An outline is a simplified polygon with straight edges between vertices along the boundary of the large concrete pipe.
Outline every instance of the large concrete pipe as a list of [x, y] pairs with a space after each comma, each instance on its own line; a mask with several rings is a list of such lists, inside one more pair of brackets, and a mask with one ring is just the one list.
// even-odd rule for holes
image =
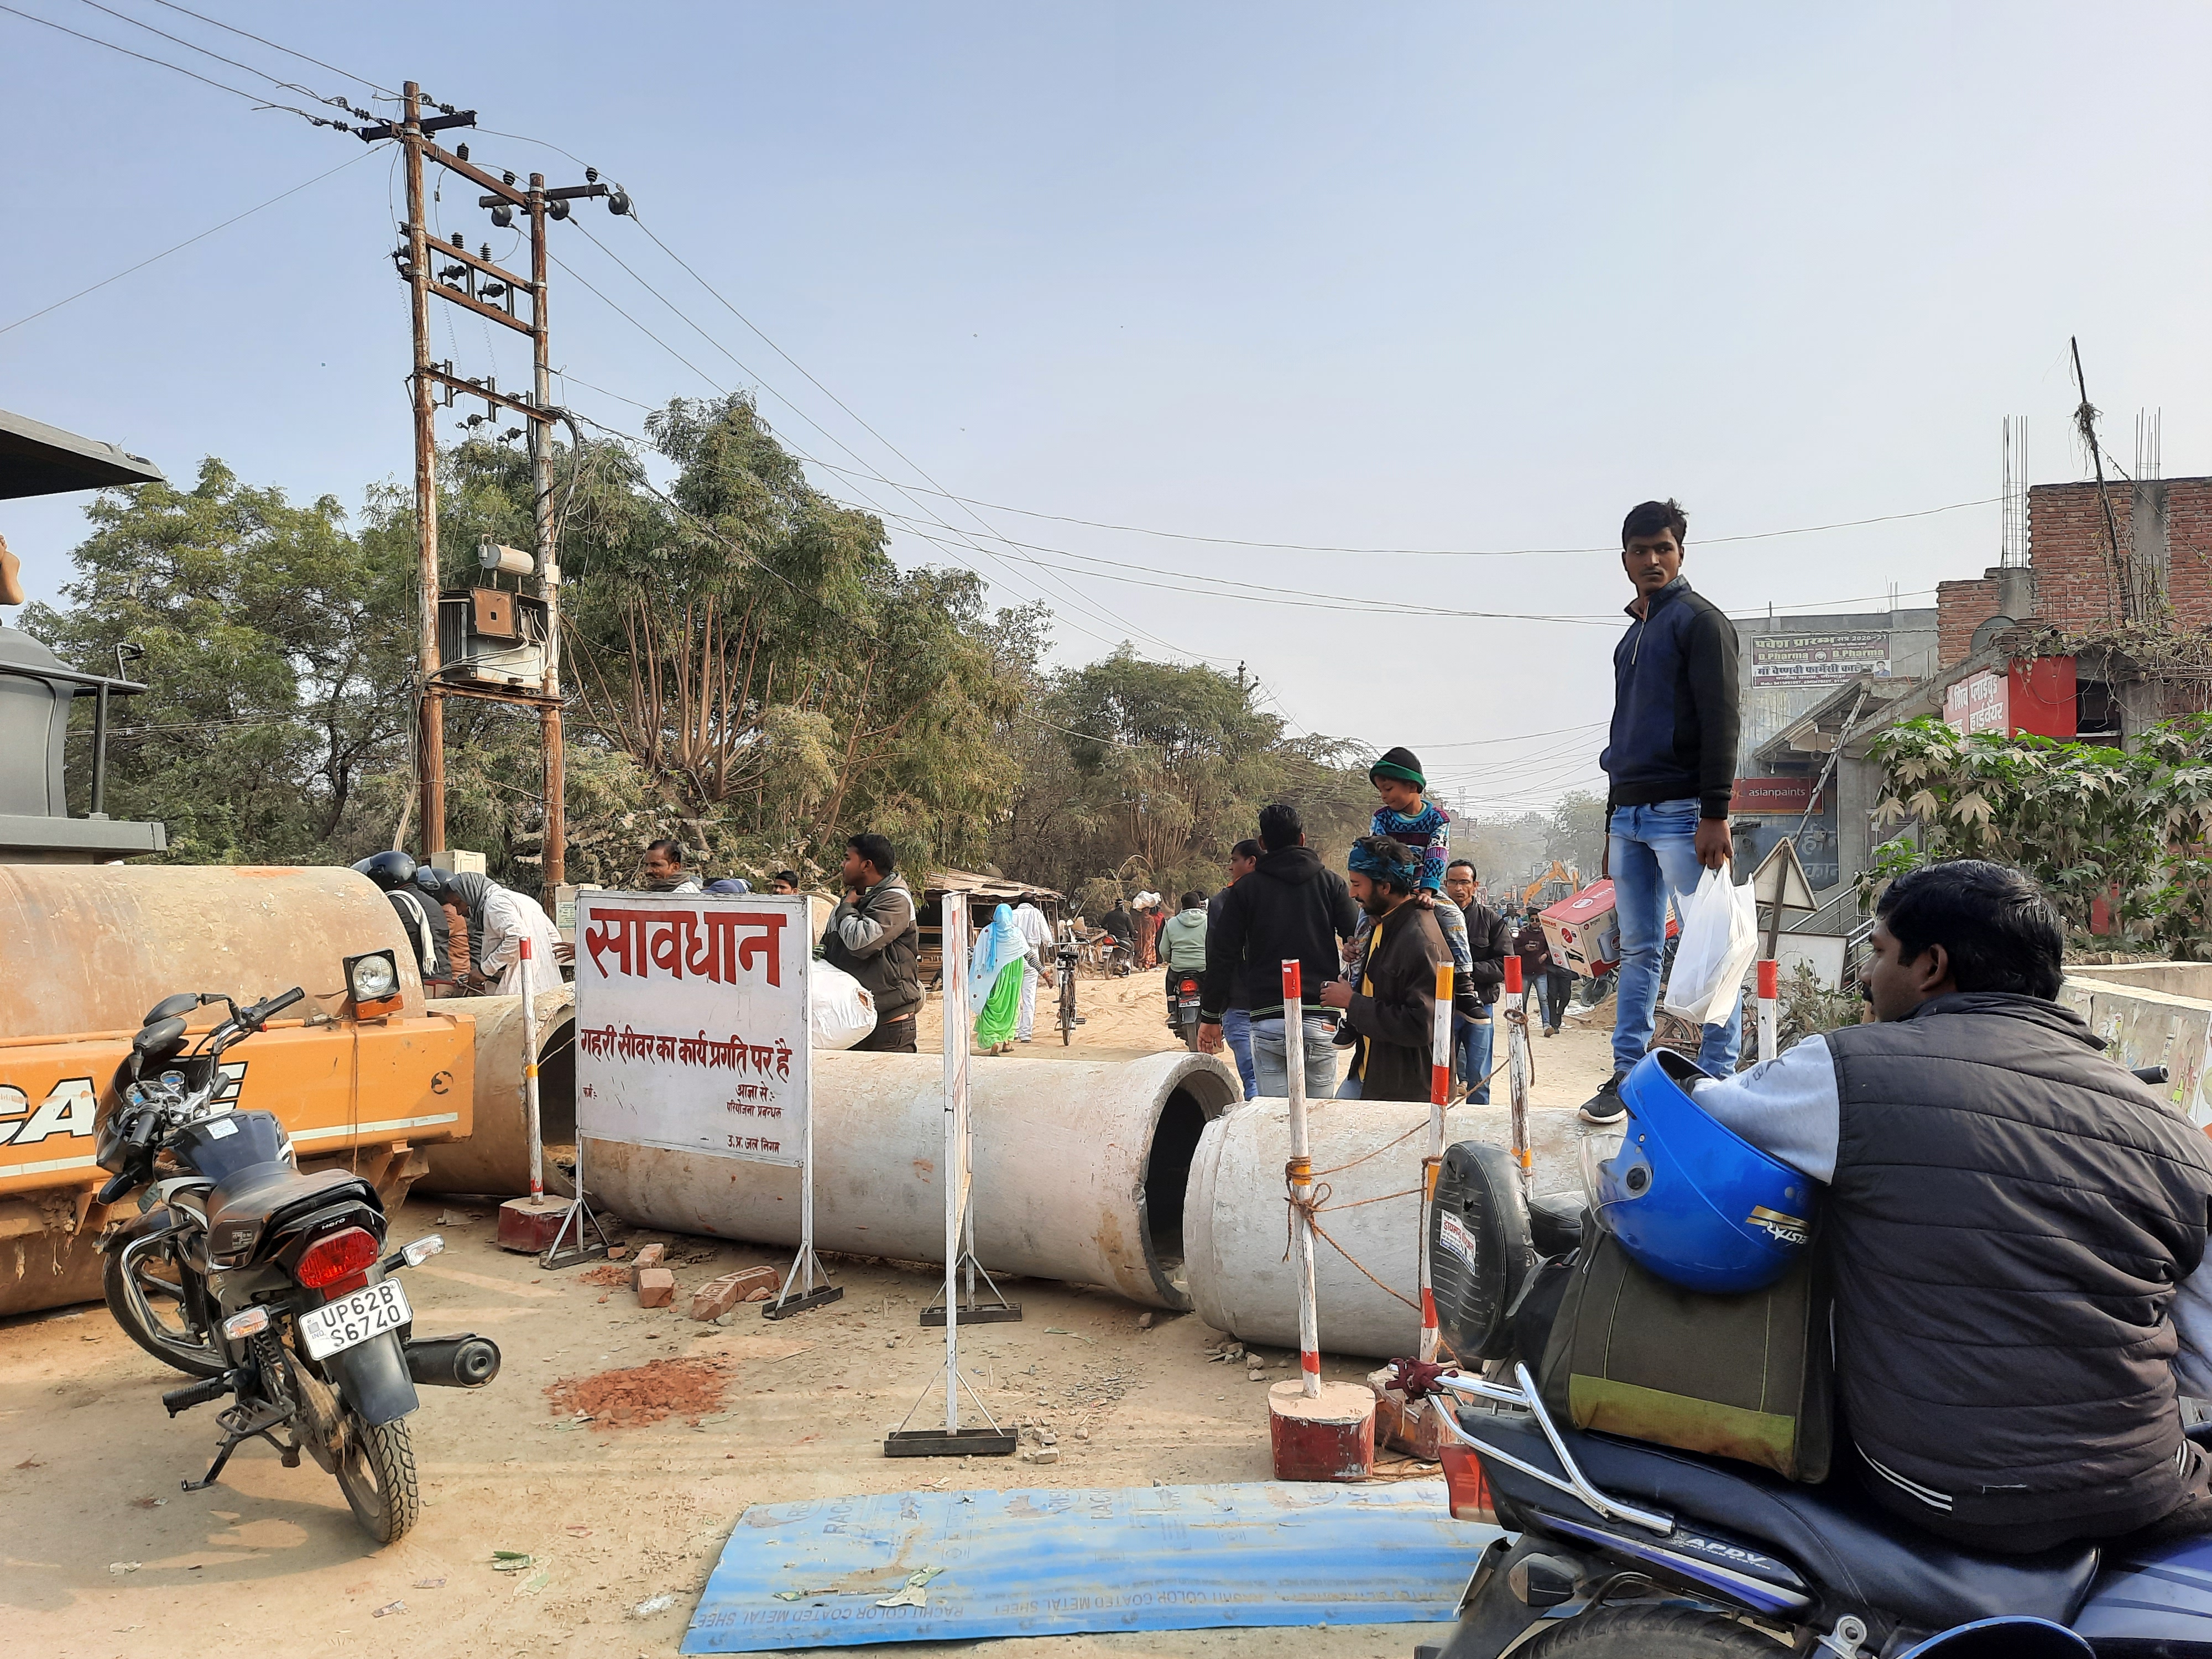
[[[1310, 1107], [1311, 1153], [1316, 1183], [1329, 1188], [1316, 1220], [1334, 1243], [1316, 1240], [1316, 1301], [1322, 1347], [1330, 1352], [1390, 1358], [1417, 1352], [1420, 1186], [1430, 1109], [1420, 1103], [1331, 1101]], [[1245, 1340], [1296, 1349], [1299, 1343], [1295, 1262], [1285, 1259], [1285, 1168], [1290, 1152], [1286, 1102], [1262, 1099], [1222, 1115], [1208, 1124], [1191, 1168], [1184, 1225], [1189, 1285], [1195, 1310], [1208, 1325]], [[1578, 1119], [1570, 1109], [1549, 1109], [1529, 1113], [1537, 1194], [1580, 1190]], [[1510, 1145], [1510, 1108], [1462, 1105], [1447, 1116], [1446, 1145], [1469, 1139]]]
[[[428, 1171], [416, 1184], [427, 1192], [511, 1196], [529, 1191], [530, 1153], [523, 1084], [525, 1024], [520, 996], [515, 995], [430, 1000], [431, 1011], [472, 1017], [476, 1030], [474, 1128], [470, 1139], [428, 1147]], [[554, 1149], [574, 1144], [574, 988], [566, 986], [536, 994], [542, 1145]], [[546, 1188], [565, 1198], [574, 1191], [566, 1175], [551, 1157], [543, 1164]]]
[[[313, 994], [343, 989], [343, 959], [388, 946], [396, 951], [406, 1015], [421, 1016], [425, 1000], [415, 958], [388, 899], [365, 878], [345, 867], [0, 865], [0, 941], [5, 941], [6, 971], [0, 973], [0, 1039], [110, 1031], [135, 1032], [149, 1007], [180, 990], [222, 992], [245, 1004], [298, 984]], [[201, 1011], [191, 1023], [207, 1025], [222, 1016], [221, 1008]]]
[[[1136, 1303], [1181, 1311], [1192, 1306], [1183, 1269], [1184, 1200], [1192, 1160], [1207, 1122], [1242, 1096], [1236, 1073], [1212, 1057], [1177, 1050], [1126, 1061], [1000, 1060], [971, 1067], [975, 1249], [988, 1270], [1103, 1286]], [[945, 1236], [943, 1060], [937, 1056], [817, 1051], [814, 1109], [816, 1244], [822, 1250], [940, 1263]], [[799, 1174], [790, 1168], [589, 1139], [584, 1150], [590, 1195], [628, 1219], [671, 1230], [793, 1248], [799, 1243]]]

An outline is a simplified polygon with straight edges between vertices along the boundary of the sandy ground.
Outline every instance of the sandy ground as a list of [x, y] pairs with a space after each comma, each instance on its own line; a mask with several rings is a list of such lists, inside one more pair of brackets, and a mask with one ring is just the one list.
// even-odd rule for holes
[[[211, 1407], [165, 1420], [157, 1396], [180, 1380], [128, 1342], [99, 1305], [0, 1322], [0, 1591], [11, 1652], [113, 1656], [161, 1645], [209, 1655], [320, 1654], [614, 1656], [672, 1655], [733, 1521], [748, 1504], [920, 1486], [1109, 1486], [1269, 1478], [1265, 1386], [1206, 1358], [1216, 1334], [1191, 1316], [1139, 1329], [1137, 1309], [1110, 1296], [1036, 1279], [1010, 1282], [1024, 1322], [978, 1328], [962, 1342], [994, 1413], [1055, 1433], [1059, 1462], [885, 1461], [881, 1439], [924, 1395], [942, 1360], [941, 1337], [915, 1322], [937, 1286], [934, 1274], [832, 1258], [844, 1301], [775, 1325], [741, 1316], [726, 1329], [635, 1306], [632, 1296], [495, 1249], [488, 1206], [429, 1198], [408, 1204], [394, 1236], [441, 1231], [449, 1248], [408, 1280], [424, 1333], [478, 1329], [501, 1344], [503, 1374], [483, 1391], [428, 1390], [412, 1426], [427, 1508], [410, 1537], [378, 1552], [356, 1529], [334, 1482], [310, 1462], [288, 1471], [265, 1445], [241, 1449], [216, 1489], [186, 1495], [177, 1483], [203, 1472], [216, 1437]], [[931, 1646], [999, 1659], [1182, 1656], [1403, 1659], [1430, 1626], [1386, 1626], [1050, 1638]], [[672, 1357], [713, 1358], [728, 1368], [721, 1407], [695, 1427], [680, 1418], [609, 1431], [568, 1425], [545, 1396], [556, 1382]], [[1066, 1050], [1051, 1029], [1000, 1063], [1146, 1052], [1170, 1045], [1158, 975], [1080, 982], [1085, 1024]], [[1571, 1024], [1559, 1038], [1535, 1042], [1538, 1106], [1576, 1104], [1607, 1073], [1605, 1033]], [[679, 1297], [715, 1273], [773, 1259], [766, 1253], [700, 1239], [676, 1243]], [[495, 1572], [493, 1550], [528, 1552], [531, 1571]], [[665, 1591], [674, 1603], [642, 1619], [633, 1609]], [[1345, 1359], [1327, 1373], [1356, 1378], [1370, 1363]], [[1285, 1376], [1287, 1355], [1268, 1352], [1271, 1376]], [[933, 1004], [921, 1041], [936, 1042]]]

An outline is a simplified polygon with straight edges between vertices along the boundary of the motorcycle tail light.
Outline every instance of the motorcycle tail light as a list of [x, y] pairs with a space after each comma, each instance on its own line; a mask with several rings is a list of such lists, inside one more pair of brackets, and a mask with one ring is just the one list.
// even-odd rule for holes
[[303, 1287], [320, 1290], [371, 1266], [377, 1259], [380, 1246], [373, 1233], [356, 1226], [337, 1231], [318, 1241], [302, 1254], [295, 1270], [295, 1277]]

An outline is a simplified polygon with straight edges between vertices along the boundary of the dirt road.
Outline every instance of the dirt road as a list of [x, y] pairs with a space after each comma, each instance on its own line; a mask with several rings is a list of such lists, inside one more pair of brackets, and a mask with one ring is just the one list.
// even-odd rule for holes
[[[200, 1655], [555, 1656], [616, 1659], [674, 1654], [697, 1594], [736, 1517], [747, 1504], [923, 1485], [1082, 1486], [1268, 1479], [1265, 1385], [1206, 1355], [1217, 1335], [1189, 1316], [1139, 1330], [1137, 1309], [1112, 1297], [1044, 1281], [1012, 1281], [1024, 1322], [979, 1328], [962, 1343], [994, 1413], [1054, 1434], [1057, 1463], [885, 1462], [881, 1439], [925, 1394], [943, 1350], [915, 1321], [937, 1287], [933, 1273], [833, 1260], [844, 1301], [778, 1325], [741, 1315], [726, 1328], [694, 1323], [675, 1310], [640, 1310], [629, 1292], [495, 1249], [489, 1206], [430, 1200], [405, 1206], [394, 1236], [442, 1232], [449, 1249], [410, 1279], [424, 1334], [476, 1329], [496, 1338], [506, 1358], [498, 1382], [474, 1395], [428, 1389], [413, 1426], [427, 1506], [414, 1534], [380, 1553], [367, 1547], [331, 1480], [311, 1464], [287, 1471], [265, 1446], [241, 1449], [216, 1489], [186, 1495], [177, 1483], [203, 1472], [215, 1438], [210, 1407], [166, 1421], [157, 1396], [179, 1379], [131, 1345], [99, 1306], [0, 1322], [0, 1594], [12, 1650], [43, 1656], [142, 1656], [157, 1644]], [[1023, 1639], [933, 1648], [1008, 1659], [1165, 1656], [1402, 1659], [1425, 1629], [1404, 1626]], [[672, 1358], [708, 1361], [723, 1390], [711, 1410], [636, 1427], [580, 1423], [547, 1396], [556, 1385]], [[1065, 1051], [1050, 1029], [999, 1065], [1169, 1047], [1158, 975], [1081, 982], [1085, 1024]], [[1574, 1027], [1535, 1046], [1540, 1105], [1577, 1103], [1605, 1074], [1603, 1036]], [[681, 1305], [694, 1284], [771, 1254], [703, 1240], [673, 1240]], [[528, 1553], [527, 1571], [495, 1571], [494, 1550]], [[1330, 1376], [1363, 1376], [1369, 1362], [1342, 1361]], [[635, 1609], [665, 1593], [673, 1601], [641, 1618]], [[1275, 1377], [1289, 1356], [1267, 1352]]]

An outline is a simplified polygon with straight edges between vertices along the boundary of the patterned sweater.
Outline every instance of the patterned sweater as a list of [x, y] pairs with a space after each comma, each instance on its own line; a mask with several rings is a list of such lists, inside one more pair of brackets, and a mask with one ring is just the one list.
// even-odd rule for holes
[[1450, 816], [1435, 803], [1424, 799], [1420, 813], [1408, 817], [1387, 806], [1379, 807], [1372, 817], [1370, 831], [1414, 849], [1423, 854], [1419, 885], [1432, 893], [1441, 891], [1448, 862]]

